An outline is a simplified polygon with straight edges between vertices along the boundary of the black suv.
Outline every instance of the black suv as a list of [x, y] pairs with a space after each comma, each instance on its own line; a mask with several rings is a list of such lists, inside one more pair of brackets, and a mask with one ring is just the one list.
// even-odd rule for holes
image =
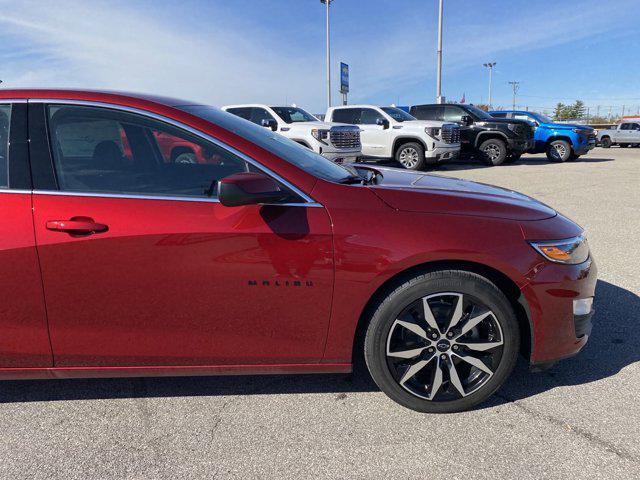
[[472, 105], [458, 104], [429, 104], [427, 105], [415, 105], [410, 108], [410, 114], [421, 120], [433, 120], [459, 123], [461, 127], [461, 154], [476, 155], [489, 165], [499, 165], [505, 162], [516, 161], [525, 152], [533, 147], [533, 138], [534, 130], [528, 122], [522, 120], [502, 119], [493, 117], [486, 112]]

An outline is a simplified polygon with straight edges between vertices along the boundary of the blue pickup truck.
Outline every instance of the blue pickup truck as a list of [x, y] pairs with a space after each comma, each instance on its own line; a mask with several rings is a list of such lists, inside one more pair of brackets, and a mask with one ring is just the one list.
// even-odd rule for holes
[[534, 146], [530, 153], [546, 153], [548, 160], [556, 162], [563, 162], [576, 159], [595, 147], [596, 139], [594, 129], [588, 126], [572, 124], [554, 123], [552, 119], [542, 114], [527, 111], [503, 110], [489, 112], [492, 116], [500, 118], [508, 118], [528, 121], [535, 126], [534, 141]]

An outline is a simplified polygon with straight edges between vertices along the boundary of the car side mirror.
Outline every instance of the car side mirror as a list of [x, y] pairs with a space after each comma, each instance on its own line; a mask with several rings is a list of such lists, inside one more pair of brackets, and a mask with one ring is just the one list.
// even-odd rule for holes
[[473, 124], [473, 119], [471, 116], [467, 115], [463, 115], [461, 118], [461, 124], [464, 126], [469, 126]]
[[376, 121], [376, 125], [384, 127], [382, 128], [384, 129], [388, 129], [389, 127], [389, 122], [387, 119], [381, 118], [377, 118]]
[[282, 190], [278, 183], [268, 176], [262, 173], [246, 172], [232, 174], [218, 181], [218, 198], [221, 204], [228, 207], [257, 204], [272, 203], [282, 202], [290, 197], [289, 192]]
[[262, 119], [261, 122], [261, 126], [264, 127], [269, 128], [273, 131], [277, 131], [277, 121], [274, 119]]

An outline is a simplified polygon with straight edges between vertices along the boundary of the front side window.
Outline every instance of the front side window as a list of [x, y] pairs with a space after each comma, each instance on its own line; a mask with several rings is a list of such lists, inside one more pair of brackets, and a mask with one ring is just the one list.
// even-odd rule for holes
[[262, 125], [263, 120], [276, 120], [266, 109], [258, 107], [253, 107], [250, 120], [254, 123], [258, 125]]
[[368, 125], [376, 125], [378, 120], [384, 116], [377, 111], [373, 109], [362, 109], [361, 118], [360, 117], [361, 124]]
[[302, 122], [316, 122], [319, 120], [317, 118], [300, 108], [294, 107], [271, 107], [276, 114], [287, 124]]
[[11, 112], [11, 105], [0, 105], [0, 188], [8, 188], [8, 163], [9, 141], [9, 136]]
[[444, 111], [443, 120], [449, 122], [462, 122], [462, 116], [466, 114], [463, 110], [458, 107], [454, 106], [445, 106]]
[[623, 124], [620, 126], [620, 130], [630, 130], [630, 124]]
[[[269, 129], [259, 127], [249, 122], [244, 121], [235, 116], [214, 107], [199, 105], [185, 105], [177, 108], [199, 117], [239, 136], [288, 162], [315, 177], [334, 182], [340, 182], [349, 179], [354, 173], [288, 138]], [[333, 115], [336, 122], [335, 113], [342, 110], [336, 110]]]
[[233, 173], [249, 171], [249, 166], [244, 160], [219, 146], [166, 123], [140, 115], [110, 109], [83, 106], [51, 105], [48, 109], [49, 134], [57, 179], [60, 190], [74, 192], [130, 194], [141, 195], [204, 197], [215, 195], [216, 181]]

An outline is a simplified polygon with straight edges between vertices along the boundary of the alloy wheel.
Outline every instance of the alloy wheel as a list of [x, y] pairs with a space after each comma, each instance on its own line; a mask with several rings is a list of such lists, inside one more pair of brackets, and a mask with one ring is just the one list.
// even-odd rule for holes
[[413, 302], [405, 308], [391, 325], [386, 342], [386, 357], [387, 365], [395, 381], [404, 389], [417, 397], [436, 402], [455, 400], [470, 395], [486, 384], [493, 375], [501, 361], [504, 347], [504, 339], [500, 323], [492, 311], [480, 300], [470, 295], [452, 292], [445, 292], [427, 296]]
[[494, 144], [488, 144], [483, 150], [483, 152], [489, 160], [494, 161], [500, 156], [501, 152], [501, 151], [498, 145]]
[[405, 167], [409, 169], [414, 168], [417, 164], [419, 160], [419, 153], [415, 148], [411, 147], [407, 147], [401, 151], [399, 156], [399, 160]]
[[557, 158], [560, 159], [565, 158], [566, 150], [565, 145], [561, 143], [557, 143], [553, 145]]

